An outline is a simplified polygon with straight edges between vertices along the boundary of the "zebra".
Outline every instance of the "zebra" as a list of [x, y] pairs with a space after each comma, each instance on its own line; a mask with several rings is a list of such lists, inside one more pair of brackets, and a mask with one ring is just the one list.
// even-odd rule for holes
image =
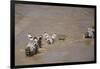
[[38, 42], [39, 48], [42, 48], [42, 36], [41, 34], [38, 38]]
[[55, 32], [54, 35], [53, 33], [51, 37], [53, 41], [53, 43], [54, 43], [57, 36]]
[[25, 52], [26, 56], [30, 56], [34, 55], [38, 53], [38, 46], [39, 48], [36, 37], [33, 38], [31, 34], [30, 33], [27, 35], [29, 39], [29, 41], [25, 49]]
[[85, 38], [94, 38], [95, 32], [94, 33], [94, 28], [88, 28], [88, 30], [85, 34]]
[[38, 50], [38, 46], [34, 43], [29, 42], [27, 45], [26, 49], [25, 47], [25, 52], [26, 56], [32, 56], [36, 54], [37, 54]]
[[43, 37], [47, 42], [49, 44], [53, 44], [57, 35], [55, 34], [57, 33], [52, 34], [51, 36], [46, 32], [44, 32]]

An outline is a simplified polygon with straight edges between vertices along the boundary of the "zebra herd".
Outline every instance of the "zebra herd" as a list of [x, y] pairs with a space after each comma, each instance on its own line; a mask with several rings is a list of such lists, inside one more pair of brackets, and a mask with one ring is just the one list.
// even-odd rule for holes
[[[55, 41], [56, 37], [59, 37], [59, 40], [65, 40], [65, 35], [63, 35], [59, 36], [55, 33], [51, 35], [50, 35], [46, 32], [44, 32], [43, 35], [37, 36], [38, 37], [34, 36], [33, 38], [32, 34], [28, 33], [27, 36], [29, 40], [29, 41], [25, 49], [25, 52], [26, 56], [31, 56], [37, 54], [39, 50], [39, 48], [42, 48], [42, 43], [43, 39], [49, 44], [53, 44]], [[87, 32], [84, 34], [84, 38], [94, 38], [95, 36], [94, 37], [95, 33], [94, 28], [88, 28]]]
[[42, 47], [42, 43], [43, 39], [49, 44], [53, 44], [55, 40], [56, 36], [56, 33], [55, 33], [50, 36], [48, 33], [44, 32], [44, 34], [37, 37], [35, 36], [33, 37], [31, 33], [28, 33], [27, 36], [29, 40], [29, 41], [25, 49], [25, 52], [26, 56], [32, 56], [38, 53], [40, 47], [41, 49]]

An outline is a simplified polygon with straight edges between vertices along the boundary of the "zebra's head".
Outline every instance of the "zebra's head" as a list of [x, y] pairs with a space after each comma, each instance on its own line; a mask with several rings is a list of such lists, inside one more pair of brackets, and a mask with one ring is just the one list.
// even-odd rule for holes
[[28, 40], [33, 40], [33, 38], [30, 32], [29, 34], [28, 32], [27, 37], [30, 39]]

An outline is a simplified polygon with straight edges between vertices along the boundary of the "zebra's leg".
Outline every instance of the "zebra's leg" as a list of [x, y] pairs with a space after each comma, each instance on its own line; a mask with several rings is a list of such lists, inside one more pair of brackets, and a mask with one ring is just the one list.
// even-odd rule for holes
[[38, 52], [38, 46], [36, 44], [35, 49], [35, 54], [39, 53]]

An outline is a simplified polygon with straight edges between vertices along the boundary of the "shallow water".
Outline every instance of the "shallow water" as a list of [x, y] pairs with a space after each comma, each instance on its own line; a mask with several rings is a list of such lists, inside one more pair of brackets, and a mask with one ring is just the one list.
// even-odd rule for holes
[[[94, 40], [92, 39], [84, 39], [83, 36], [85, 32], [86, 32], [88, 27], [90, 27], [94, 25], [94, 9], [90, 8], [84, 8], [62, 7], [54, 6], [56, 7], [45, 6], [41, 7], [43, 6], [29, 5], [23, 5], [17, 4], [15, 10], [16, 10], [15, 31], [15, 64], [18, 65], [38, 64], [54, 63], [69, 62], [73, 62], [88, 61], [92, 61], [94, 58]], [[61, 34], [65, 34], [66, 36], [66, 40], [62, 41], [63, 40], [56, 40], [55, 44], [49, 45], [43, 41], [43, 45], [42, 43], [43, 48], [39, 49], [39, 53], [38, 54], [31, 57], [29, 57], [25, 56], [25, 52], [24, 50], [28, 41], [26, 33], [31, 33], [34, 35], [39, 35], [44, 33], [42, 32], [47, 32], [50, 34], [54, 33]]]

